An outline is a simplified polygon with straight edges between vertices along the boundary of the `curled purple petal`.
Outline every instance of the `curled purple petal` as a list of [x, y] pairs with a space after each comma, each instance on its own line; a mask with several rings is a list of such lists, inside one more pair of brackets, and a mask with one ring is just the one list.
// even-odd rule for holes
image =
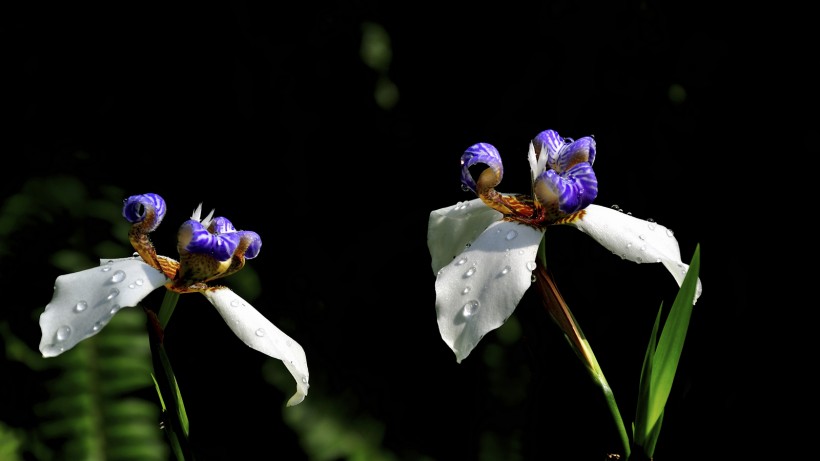
[[157, 194], [151, 193], [135, 195], [129, 197], [125, 200], [122, 213], [124, 218], [132, 224], [140, 223], [148, 219], [154, 222], [147, 223], [146, 230], [149, 232], [155, 230], [162, 220], [166, 212], [166, 207], [164, 199]]
[[222, 234], [227, 233], [236, 232], [236, 230], [232, 223], [226, 218], [222, 217], [215, 217], [212, 221], [209, 227], [209, 231], [215, 234]]
[[564, 138], [563, 138], [554, 130], [545, 130], [540, 133], [534, 138], [533, 143], [536, 151], [542, 154], [541, 150], [542, 146], [546, 146], [550, 158], [554, 158], [565, 144]]
[[481, 163], [488, 165], [494, 172], [497, 178], [497, 182], [500, 182], [503, 176], [503, 167], [499, 152], [493, 145], [486, 143], [477, 143], [467, 149], [461, 157], [462, 172], [461, 170], [462, 184], [475, 193], [476, 193], [476, 183], [469, 170], [469, 167]]
[[237, 233], [228, 233], [220, 235], [210, 233], [198, 220], [187, 220], [180, 228], [178, 238], [179, 249], [181, 253], [186, 252], [198, 254], [208, 254], [220, 261], [225, 261], [231, 258], [239, 243], [239, 237], [235, 235]]
[[565, 172], [573, 166], [583, 162], [588, 162], [591, 166], [594, 162], [596, 153], [596, 143], [593, 137], [584, 137], [564, 145], [559, 151], [554, 163], [550, 165], [560, 173]]
[[256, 232], [250, 231], [239, 231], [235, 234], [239, 234], [241, 239], [241, 244], [248, 246], [244, 254], [247, 259], [252, 259], [258, 256], [261, 249], [261, 238]]
[[587, 163], [582, 163], [572, 167], [563, 174], [559, 174], [554, 170], [547, 170], [536, 179], [536, 197], [548, 209], [554, 209], [556, 205], [558, 210], [565, 216], [587, 207], [597, 196], [598, 189], [597, 184], [597, 179], [591, 166]]

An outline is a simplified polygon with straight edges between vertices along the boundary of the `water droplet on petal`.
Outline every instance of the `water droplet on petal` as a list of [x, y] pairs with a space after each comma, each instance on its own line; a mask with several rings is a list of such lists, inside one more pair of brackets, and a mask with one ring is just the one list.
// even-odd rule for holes
[[671, 237], [675, 234], [674, 233], [671, 229], [667, 229], [666, 232], [667, 236]]
[[235, 299], [231, 301], [230, 304], [233, 307], [238, 307], [242, 305], [242, 304], [239, 300]]
[[109, 301], [113, 299], [117, 296], [119, 295], [120, 291], [116, 288], [112, 288], [106, 298], [107, 301]]
[[632, 243], [627, 243], [626, 248], [627, 246], [627, 250], [628, 249], [632, 247]]
[[528, 261], [526, 264], [526, 268], [531, 271], [536, 269], [535, 268], [537, 267], [535, 262], [533, 261]]
[[476, 268], [477, 267], [473, 266], [465, 272], [464, 276], [466, 277], [470, 277], [475, 274], [476, 270]]
[[96, 321], [92, 327], [92, 331], [97, 332], [95, 331], [99, 331], [102, 327], [103, 326], [102, 322], [98, 321], [97, 323]]
[[465, 317], [468, 317], [476, 313], [479, 307], [479, 301], [475, 300], [471, 300], [465, 303], [463, 307], [462, 312]]
[[652, 231], [654, 231], [656, 227], [655, 223], [650, 219], [648, 223], [648, 229]]
[[465, 295], [470, 292], [471, 288], [468, 286], [469, 287], [465, 287], [462, 291], [462, 295]]
[[133, 252], [132, 254], [132, 258], [139, 258], [139, 253], [137, 252]]
[[73, 310], [78, 313], [84, 311], [88, 307], [88, 303], [86, 301], [82, 300], [78, 302], [77, 303]]
[[468, 258], [464, 257], [460, 259], [456, 262], [457, 267], [459, 265], [464, 265], [462, 264], [466, 263], [467, 259]]
[[508, 264], [507, 266], [504, 267], [501, 272], [501, 275], [505, 275], [510, 272], [511, 268]]
[[301, 379], [302, 383], [306, 384], [308, 381], [306, 377], [302, 377]]
[[111, 281], [114, 283], [118, 283], [124, 280], [126, 276], [125, 272], [121, 270], [117, 270], [112, 274]]
[[518, 234], [518, 232], [514, 230], [510, 230], [506, 235], [505, 238], [507, 241], [512, 240], [516, 238]]
[[116, 314], [121, 308], [121, 306], [117, 304], [114, 304], [111, 308], [109, 312], [112, 315]]
[[56, 333], [56, 340], [59, 341], [63, 341], [67, 339], [71, 334], [71, 329], [69, 326], [65, 325], [60, 327], [59, 327]]
[[102, 272], [107, 272], [111, 270], [112, 269], [113, 261], [109, 260], [101, 269]]
[[640, 240], [644, 240], [646, 239], [645, 235], [642, 234], [638, 236]]
[[130, 289], [133, 289], [137, 286], [133, 283], [132, 283], [128, 285], [129, 290]]
[[263, 337], [265, 334], [265, 330], [261, 328], [260, 328], [255, 331], [255, 335], [259, 337]]
[[647, 246], [646, 245], [642, 245], [640, 249], [641, 249], [641, 251], [645, 252], [647, 248]]

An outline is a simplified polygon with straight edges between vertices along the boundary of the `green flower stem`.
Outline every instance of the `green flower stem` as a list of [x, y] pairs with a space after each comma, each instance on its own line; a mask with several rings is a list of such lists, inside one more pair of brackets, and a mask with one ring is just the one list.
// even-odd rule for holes
[[148, 327], [154, 372], [158, 377], [155, 381], [163, 409], [163, 415], [165, 419], [165, 431], [172, 449], [177, 458], [181, 461], [194, 459], [188, 440], [188, 419], [174, 373], [163, 345], [164, 329], [168, 322], [179, 297], [178, 293], [167, 291], [161, 307], [159, 316], [149, 309], [145, 310], [148, 317]]
[[630, 457], [630, 446], [629, 437], [612, 390], [608, 383], [588, 341], [582, 331], [577, 321], [564, 300], [551, 276], [546, 269], [546, 259], [544, 247], [544, 239], [539, 246], [537, 266], [535, 271], [536, 283], [546, 310], [565, 335], [576, 354], [585, 366], [593, 380], [602, 390], [608, 407], [616, 426], [626, 459]]

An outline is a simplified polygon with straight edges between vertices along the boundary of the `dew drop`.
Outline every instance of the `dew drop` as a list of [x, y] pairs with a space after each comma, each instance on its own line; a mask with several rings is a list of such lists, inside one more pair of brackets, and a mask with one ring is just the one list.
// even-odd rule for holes
[[471, 316], [477, 312], [479, 308], [479, 301], [475, 300], [471, 300], [464, 304], [462, 311], [463, 315], [467, 317]]
[[70, 337], [71, 333], [71, 328], [67, 325], [66, 325], [59, 327], [56, 333], [56, 340], [59, 341], [64, 341]]
[[133, 289], [137, 286], [133, 283], [132, 283], [128, 285], [129, 290], [130, 289]]
[[518, 234], [518, 232], [514, 230], [510, 230], [506, 235], [505, 238], [507, 241], [512, 240], [516, 238]]
[[666, 233], [668, 237], [672, 237], [674, 236], [674, 232], [670, 229], [668, 229], [667, 228]]
[[102, 327], [102, 322], [98, 322], [95, 322], [92, 327], [92, 331], [97, 332], [95, 331], [99, 331]]
[[640, 240], [646, 240], [646, 239], [645, 235], [642, 234], [638, 236]]
[[501, 275], [505, 275], [509, 273], [511, 269], [512, 268], [508, 265], [504, 267], [501, 272]]
[[626, 247], [628, 248], [626, 249], [630, 249], [632, 247], [632, 243], [627, 243]]
[[459, 266], [464, 264], [465, 262], [466, 264], [467, 259], [468, 258], [464, 257], [462, 258], [456, 262], [456, 265]]
[[306, 384], [308, 381], [306, 377], [302, 377], [301, 379], [302, 383]]
[[650, 219], [648, 223], [648, 229], [652, 231], [654, 231], [656, 227], [655, 223]]
[[230, 305], [233, 307], [238, 307], [242, 305], [241, 301], [235, 299], [231, 301]]
[[143, 279], [136, 279], [134, 283], [138, 286], [142, 286], [144, 283]]
[[642, 245], [640, 249], [643, 252], [645, 252], [647, 248], [647, 246], [646, 245]]
[[101, 269], [102, 272], [107, 272], [111, 270], [112, 269], [113, 261], [111, 261], [109, 260]]
[[106, 298], [107, 301], [109, 301], [113, 299], [119, 295], [120, 291], [116, 288], [112, 288]]
[[118, 283], [124, 280], [126, 276], [125, 272], [121, 270], [118, 270], [113, 273], [111, 277], [111, 281], [114, 283]]
[[117, 304], [114, 304], [111, 308], [109, 312], [112, 315], [116, 314], [121, 308], [121, 306]]
[[536, 269], [536, 264], [534, 261], [530, 261], [526, 263], [526, 268], [531, 271]]
[[132, 254], [132, 258], [139, 258], [139, 253], [137, 252], [133, 252]]
[[537, 279], [536, 280], [536, 276], [535, 274], [531, 274], [531, 283], [535, 283]]
[[265, 334], [265, 330], [261, 328], [260, 328], [255, 331], [255, 335], [259, 337], [263, 337]]
[[464, 192], [469, 192], [470, 190], [470, 189], [467, 185], [463, 184], [462, 183], [461, 188]]
[[470, 292], [471, 288], [468, 286], [469, 287], [465, 287], [462, 291], [462, 295], [465, 295]]
[[73, 310], [78, 313], [84, 311], [88, 307], [88, 303], [86, 301], [82, 300], [78, 302], [77, 303]]
[[472, 266], [465, 272], [464, 276], [466, 277], [470, 277], [475, 274], [476, 270], [476, 266]]

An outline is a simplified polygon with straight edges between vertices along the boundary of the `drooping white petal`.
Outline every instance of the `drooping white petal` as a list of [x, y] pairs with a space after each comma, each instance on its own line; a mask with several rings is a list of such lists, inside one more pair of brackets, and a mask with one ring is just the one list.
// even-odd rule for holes
[[437, 319], [442, 338], [454, 352], [459, 363], [467, 357], [482, 337], [488, 332], [501, 326], [511, 314], [532, 282], [532, 272], [536, 266], [534, 261], [543, 232], [519, 223], [499, 221], [492, 224], [464, 251], [439, 271], [435, 282]]
[[286, 406], [291, 406], [301, 403], [307, 394], [309, 386], [309, 374], [304, 350], [299, 344], [275, 326], [252, 306], [228, 288], [220, 287], [202, 292], [205, 296], [214, 306], [234, 333], [248, 346], [267, 355], [282, 361], [293, 376], [296, 381], [296, 392], [289, 400]]
[[70, 349], [82, 340], [99, 333], [102, 329], [121, 308], [135, 306], [152, 291], [164, 285], [168, 281], [164, 274], [145, 263], [139, 258], [122, 258], [124, 259], [103, 260], [101, 266], [70, 274], [60, 276], [56, 279], [53, 298], [40, 316], [39, 321], [42, 333], [39, 349], [44, 357], [56, 356]]
[[[584, 215], [581, 219], [568, 223], [589, 235], [606, 248], [622, 258], [639, 263], [662, 263], [669, 271], [675, 279], [678, 285], [682, 284], [689, 266], [682, 262], [678, 243], [672, 231], [666, 227], [655, 222], [642, 220], [613, 209], [592, 204], [588, 206]], [[703, 290], [699, 279], [694, 301], [696, 302]]]
[[470, 244], [492, 223], [500, 220], [504, 216], [499, 212], [487, 206], [478, 198], [451, 206], [432, 211], [428, 223], [427, 243], [431, 255], [433, 273], [437, 272], [459, 254]]

